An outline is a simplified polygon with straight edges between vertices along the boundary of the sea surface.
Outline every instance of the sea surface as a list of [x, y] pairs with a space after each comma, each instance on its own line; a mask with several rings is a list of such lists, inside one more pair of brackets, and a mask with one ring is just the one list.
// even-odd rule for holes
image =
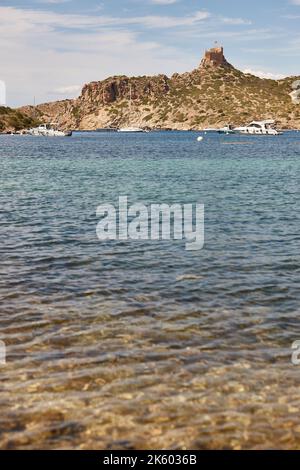
[[[75, 133], [72, 138], [38, 138], [27, 136], [0, 136], [0, 339], [6, 343], [6, 365], [0, 365], [0, 449], [223, 449], [300, 448], [300, 367], [292, 364], [292, 344], [300, 338], [300, 200], [300, 133], [292, 132], [276, 137], [206, 134], [202, 142], [197, 142], [198, 132], [155, 132], [146, 134]], [[128, 196], [129, 203], [205, 203], [205, 247], [200, 251], [186, 251], [184, 241], [98, 241], [96, 234], [96, 206], [105, 203], [117, 204], [119, 196]]]

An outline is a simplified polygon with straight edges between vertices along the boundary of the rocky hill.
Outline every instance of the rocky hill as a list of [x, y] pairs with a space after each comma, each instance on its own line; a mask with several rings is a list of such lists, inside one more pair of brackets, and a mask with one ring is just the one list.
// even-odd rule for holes
[[32, 116], [28, 115], [28, 113], [25, 113], [18, 110], [14, 110], [8, 107], [0, 106], [0, 133], [15, 132], [27, 128], [31, 127], [37, 124], [38, 121]]
[[130, 125], [136, 125], [146, 128], [166, 128], [183, 130], [204, 128], [210, 126], [221, 126], [227, 124], [241, 125], [255, 119], [263, 119], [272, 118], [277, 120], [281, 128], [300, 128], [300, 77], [291, 77], [281, 80], [262, 79], [252, 75], [243, 73], [228, 63], [224, 56], [223, 48], [214, 48], [206, 52], [198, 68], [183, 74], [175, 74], [170, 78], [165, 75], [151, 77], [143, 76], [139, 77], [115, 76], [102, 81], [89, 83], [83, 87], [81, 95], [76, 99], [43, 104], [36, 107], [25, 107], [20, 110], [32, 117], [38, 115], [42, 121], [56, 122], [63, 128], [90, 130], [106, 127], [116, 127]]

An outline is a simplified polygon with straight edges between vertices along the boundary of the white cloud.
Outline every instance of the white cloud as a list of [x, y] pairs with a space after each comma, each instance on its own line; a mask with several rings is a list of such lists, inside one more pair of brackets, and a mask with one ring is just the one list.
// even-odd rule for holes
[[[205, 11], [198, 11], [191, 15], [183, 16], [162, 16], [154, 15], [131, 17], [116, 17], [100, 15], [61, 14], [48, 11], [28, 10], [19, 9], [12, 7], [0, 7], [0, 26], [8, 31], [10, 27], [14, 35], [19, 30], [25, 31], [31, 28], [55, 28], [78, 29], [95, 28], [118, 26], [139, 25], [150, 28], [168, 28], [195, 24], [210, 17], [209, 13]], [[16, 23], [14, 28], [13, 26], [14, 21]]]
[[82, 88], [82, 85], [67, 85], [69, 86], [64, 86], [56, 88], [56, 89], [49, 93], [50, 94], [67, 96], [71, 96], [74, 97], [79, 94]]
[[298, 20], [300, 17], [299, 15], [284, 15], [283, 18], [293, 20]]
[[260, 78], [264, 78], [268, 79], [279, 80], [285, 78], [285, 76], [281, 74], [278, 74], [271, 72], [262, 71], [258, 70], [254, 70], [250, 68], [248, 68], [242, 71], [246, 74], [250, 74], [256, 76]]
[[250, 25], [253, 23], [249, 20], [246, 20], [241, 18], [237, 18], [221, 17], [221, 21], [226, 24], [231, 25]]
[[[82, 14], [58, 13], [53, 11], [0, 6], [0, 62], [5, 65], [1, 72], [1, 78], [7, 82], [9, 105], [32, 103], [34, 95], [38, 102], [60, 98], [78, 93], [78, 84], [104, 79], [109, 76], [121, 74], [132, 75], [181, 72], [192, 69], [195, 64], [195, 55], [183, 46], [187, 38], [195, 44], [199, 44], [199, 60], [202, 53], [201, 38], [205, 43], [217, 37], [244, 40], [266, 38], [267, 32], [242, 28], [235, 29], [235, 25], [250, 24], [245, 20], [239, 18], [235, 19], [212, 16], [209, 12], [200, 10], [186, 16], [164, 15], [153, 15], [124, 17], [103, 15], [94, 12]], [[148, 35], [151, 30], [164, 33], [164, 44], [159, 43], [158, 35]], [[174, 42], [177, 46], [168, 46]], [[182, 47], [177, 45], [182, 42]]]
[[127, 24], [140, 24], [146, 27], [151, 28], [173, 28], [183, 26], [191, 26], [209, 18], [210, 14], [207, 12], [202, 11], [198, 11], [192, 15], [184, 16], [186, 17], [166, 16], [152, 16], [138, 17], [129, 19]]
[[74, 83], [86, 83], [93, 80], [100, 80], [112, 75], [122, 74], [133, 75], [161, 73], [172, 73], [180, 68], [178, 62], [184, 70], [190, 67], [188, 54], [160, 44], [155, 39], [141, 40], [140, 33], [127, 26], [132, 24], [148, 28], [166, 28], [195, 25], [204, 20], [209, 14], [197, 11], [194, 15], [179, 18], [168, 16], [154, 16], [123, 18], [117, 18], [92, 14], [91, 15], [61, 14], [48, 11], [31, 10], [9, 7], [0, 7], [0, 62], [6, 66], [1, 69], [1, 79], [6, 81], [8, 92], [8, 104], [12, 106], [31, 103], [35, 95], [37, 103], [62, 98], [64, 89], [70, 94], [75, 93]]
[[60, 4], [67, 3], [73, 0], [37, 0], [37, 3], [46, 4]]

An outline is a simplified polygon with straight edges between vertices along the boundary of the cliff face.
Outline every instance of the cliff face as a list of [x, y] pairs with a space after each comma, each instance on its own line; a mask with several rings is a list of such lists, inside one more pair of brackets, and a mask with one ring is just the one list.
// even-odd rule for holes
[[102, 82], [93, 82], [84, 86], [81, 95], [77, 101], [82, 104], [90, 102], [93, 106], [95, 102], [102, 105], [108, 105], [124, 98], [127, 99], [130, 95], [130, 91], [133, 100], [139, 100], [146, 96], [149, 97], [162, 96], [169, 91], [169, 78], [163, 74], [155, 77], [142, 77], [129, 79], [125, 76], [112, 78], [106, 80]]
[[38, 113], [40, 119], [47, 122], [55, 122], [63, 128], [92, 130], [103, 127], [116, 127], [130, 125], [152, 128], [199, 129], [209, 126], [221, 126], [229, 123], [240, 125], [252, 120], [272, 118], [277, 119], [280, 126], [300, 128], [299, 90], [297, 76], [278, 81], [262, 79], [240, 72], [226, 61], [222, 48], [214, 48], [206, 52], [200, 66], [192, 72], [181, 74], [174, 74], [170, 79], [166, 75], [134, 77], [118, 76], [85, 85], [79, 98], [40, 105], [35, 110], [31, 107], [25, 107], [21, 110], [31, 116]]

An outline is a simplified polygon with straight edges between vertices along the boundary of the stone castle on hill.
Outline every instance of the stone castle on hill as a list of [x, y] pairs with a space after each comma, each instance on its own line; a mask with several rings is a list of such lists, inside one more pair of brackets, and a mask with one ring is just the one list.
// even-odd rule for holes
[[170, 77], [165, 75], [129, 77], [124, 75], [113, 76], [100, 81], [85, 84], [80, 95], [77, 99], [59, 101], [42, 104], [35, 107], [23, 107], [20, 111], [31, 117], [38, 116], [41, 122], [56, 122], [64, 129], [94, 130], [100, 128], [112, 128], [127, 127], [133, 124], [146, 129], [162, 129], [197, 130], [209, 127], [222, 127], [228, 123], [238, 126], [245, 125], [253, 120], [276, 119], [280, 128], [300, 128], [300, 108], [298, 98], [300, 87], [300, 77], [290, 77], [280, 80], [262, 79], [253, 75], [244, 73], [237, 69], [226, 60], [223, 47], [217, 45], [206, 51], [200, 65], [193, 70], [182, 74], [175, 73]]
[[230, 65], [227, 61], [224, 55], [224, 48], [220, 46], [218, 46], [205, 51], [205, 53], [204, 57], [201, 62], [200, 67], [211, 66], [217, 67], [222, 66], [230, 66]]

